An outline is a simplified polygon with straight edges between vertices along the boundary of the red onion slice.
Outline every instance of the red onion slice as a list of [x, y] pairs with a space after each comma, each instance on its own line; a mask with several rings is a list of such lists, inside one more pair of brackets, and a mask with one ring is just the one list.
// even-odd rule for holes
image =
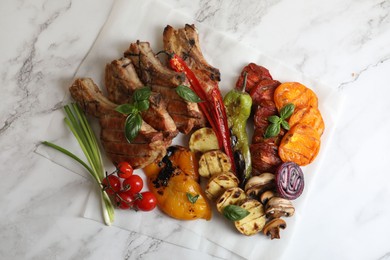
[[299, 165], [293, 162], [286, 162], [282, 164], [277, 168], [275, 179], [277, 190], [280, 196], [286, 199], [293, 200], [297, 198], [302, 194], [304, 187], [304, 178], [303, 173]]

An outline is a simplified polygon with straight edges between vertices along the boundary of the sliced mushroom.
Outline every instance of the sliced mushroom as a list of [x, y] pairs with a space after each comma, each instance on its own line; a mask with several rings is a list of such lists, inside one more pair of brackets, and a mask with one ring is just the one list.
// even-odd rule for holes
[[267, 202], [266, 207], [266, 214], [267, 218], [278, 218], [283, 216], [285, 217], [289, 217], [293, 215], [295, 211], [295, 210], [290, 200], [278, 197], [273, 197]]
[[276, 193], [275, 192], [271, 190], [268, 190], [264, 192], [260, 195], [260, 202], [264, 205], [268, 204], [267, 203], [271, 198], [276, 196]]
[[259, 194], [260, 194], [266, 190], [273, 189], [275, 186], [275, 175], [271, 173], [263, 173], [259, 175], [251, 177], [247, 182], [245, 186], [245, 191], [248, 196], [254, 198], [258, 198]]
[[280, 237], [280, 229], [285, 229], [287, 225], [286, 226], [286, 222], [282, 219], [280, 218], [277, 218], [273, 219], [266, 224], [263, 229], [263, 233], [267, 236], [270, 236], [271, 240], [274, 239], [279, 239]]

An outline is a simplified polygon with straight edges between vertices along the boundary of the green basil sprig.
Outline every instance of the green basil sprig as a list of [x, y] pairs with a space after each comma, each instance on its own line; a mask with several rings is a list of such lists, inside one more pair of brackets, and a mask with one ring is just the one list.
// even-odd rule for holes
[[244, 218], [250, 214], [251, 213], [247, 210], [239, 206], [235, 205], [229, 205], [223, 208], [223, 215], [228, 219], [232, 221], [238, 221]]
[[188, 87], [183, 85], [180, 85], [176, 87], [176, 93], [182, 98], [187, 101], [196, 103], [203, 102], [203, 100], [201, 100], [193, 90]]
[[293, 114], [295, 107], [295, 105], [291, 103], [287, 103], [280, 111], [280, 117], [276, 115], [274, 115], [267, 118], [270, 123], [267, 128], [264, 135], [264, 138], [268, 138], [276, 136], [280, 133], [280, 127], [282, 127], [287, 130], [291, 129], [286, 119], [288, 118]]
[[149, 98], [152, 90], [148, 87], [144, 87], [134, 91], [132, 98], [132, 102], [130, 103], [120, 105], [115, 108], [115, 110], [127, 116], [125, 123], [125, 128], [124, 128], [126, 140], [130, 143], [138, 134], [140, 130], [142, 125], [142, 121], [141, 112], [147, 110], [149, 107]]
[[191, 195], [193, 194], [187, 192], [186, 195], [189, 201], [193, 204], [195, 204], [199, 197], [199, 194], [195, 195]]

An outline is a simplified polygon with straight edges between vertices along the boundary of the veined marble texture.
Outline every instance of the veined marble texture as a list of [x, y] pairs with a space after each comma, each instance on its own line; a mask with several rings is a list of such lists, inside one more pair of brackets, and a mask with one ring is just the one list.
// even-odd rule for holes
[[[199, 23], [221, 31], [311, 78], [325, 83], [330, 87], [338, 90], [344, 99], [335, 134], [327, 149], [321, 172], [311, 184], [309, 197], [283, 259], [390, 259], [390, 171], [388, 167], [390, 139], [389, 95], [390, 69], [390, 1], [363, 0], [297, 1], [280, 0], [276, 1], [200, 1], [170, 0], [164, 2], [194, 19]], [[0, 87], [1, 91], [0, 114], [1, 179], [0, 186], [0, 259], [174, 259], [217, 259], [212, 256], [173, 245], [162, 241], [114, 227], [109, 227], [82, 217], [85, 205], [92, 182], [49, 161], [34, 152], [40, 141], [45, 140], [47, 123], [54, 112], [63, 105], [62, 100], [78, 68], [93, 44], [110, 13], [113, 1], [69, 0], [48, 1], [4, 0], [0, 2], [0, 29], [2, 36], [0, 43]], [[137, 9], [138, 1], [132, 0], [131, 4]]]

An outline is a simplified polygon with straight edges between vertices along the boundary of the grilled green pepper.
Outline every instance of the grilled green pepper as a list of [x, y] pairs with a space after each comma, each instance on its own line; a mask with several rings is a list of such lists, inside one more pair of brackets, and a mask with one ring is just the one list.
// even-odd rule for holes
[[240, 180], [240, 185], [245, 185], [246, 180], [250, 178], [252, 170], [251, 156], [250, 153], [248, 135], [246, 131], [246, 127], [247, 121], [251, 113], [252, 102], [252, 98], [249, 94], [245, 92], [246, 78], [246, 73], [245, 75], [243, 87], [241, 91], [236, 89], [232, 90], [225, 95], [224, 100], [224, 104], [226, 108], [227, 117], [232, 139], [232, 146], [236, 168], [237, 176]]

